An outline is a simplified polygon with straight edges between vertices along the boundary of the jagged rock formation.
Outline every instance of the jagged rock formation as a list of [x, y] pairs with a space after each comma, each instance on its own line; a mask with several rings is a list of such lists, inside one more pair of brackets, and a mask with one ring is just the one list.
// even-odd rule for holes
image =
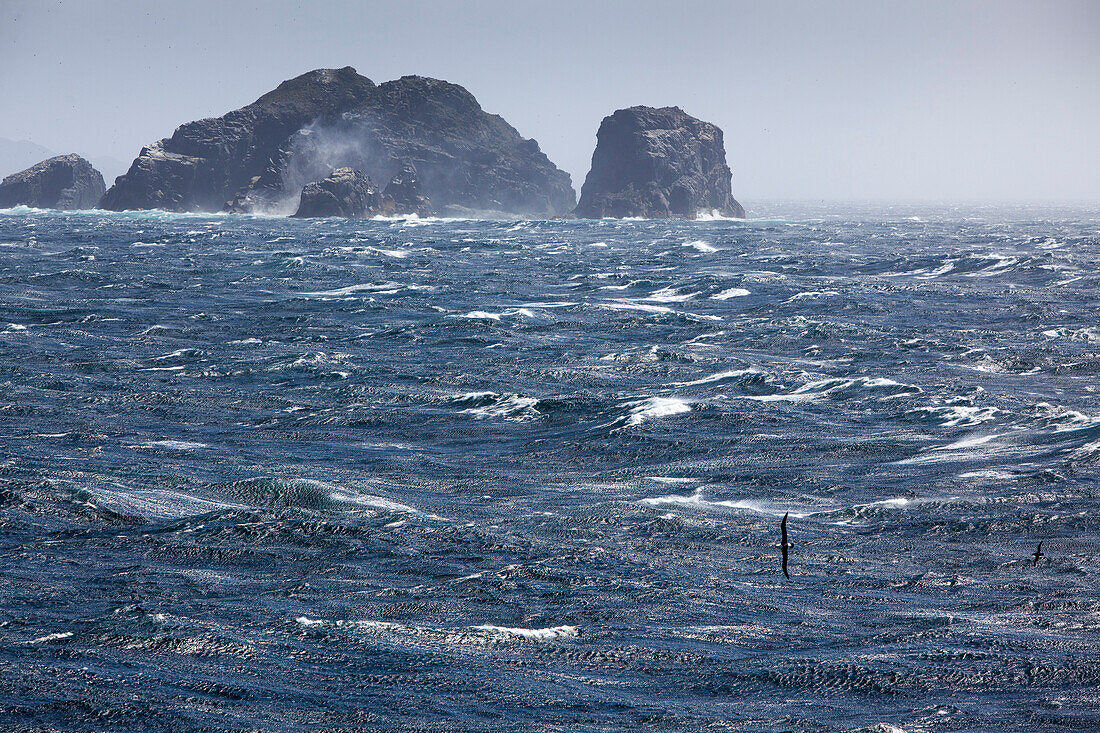
[[329, 176], [321, 181], [310, 183], [303, 188], [298, 209], [293, 216], [301, 218], [330, 217], [343, 217], [352, 218], [364, 216], [378, 208], [380, 193], [370, 180], [360, 172], [351, 168], [338, 168]]
[[427, 216], [432, 213], [430, 201], [419, 195], [419, 185], [414, 167], [408, 164], [391, 181], [384, 191], [380, 191], [370, 179], [359, 171], [348, 167], [339, 168], [323, 180], [310, 183], [303, 188], [298, 208], [293, 216], [300, 218], [334, 217], [357, 218], [381, 215], [402, 215], [413, 214]]
[[174, 211], [220, 211], [236, 193], [269, 165], [287, 139], [303, 127], [323, 118], [341, 113], [366, 99], [376, 85], [347, 67], [339, 70], [316, 70], [287, 81], [249, 105], [218, 118], [210, 118], [181, 125], [172, 136], [142, 149], [127, 173], [116, 181], [101, 202], [102, 208], [115, 210], [156, 208]]
[[47, 159], [27, 169], [4, 178], [0, 185], [0, 208], [8, 208], [19, 205], [41, 208], [74, 210], [94, 208], [104, 194], [105, 187], [102, 175], [85, 159], [74, 153]]
[[575, 215], [582, 218], [627, 217], [695, 219], [700, 213], [717, 212], [720, 216], [745, 217], [744, 209], [731, 195], [731, 172], [726, 162], [722, 131], [714, 125], [691, 117], [677, 107], [656, 108], [638, 106], [617, 111], [604, 119], [599, 129], [591, 169], [585, 181]]
[[391, 180], [383, 193], [384, 199], [392, 203], [393, 209], [392, 213], [399, 214], [416, 214], [420, 216], [428, 216], [434, 213], [430, 199], [422, 195], [418, 174], [413, 164], [406, 164], [401, 169]]
[[349, 67], [337, 70], [317, 70], [292, 79], [250, 105], [221, 117], [183, 124], [173, 136], [144, 149], [128, 170], [105, 195], [102, 207], [115, 210], [157, 208], [179, 211], [293, 211], [304, 187], [327, 176], [336, 168], [351, 167], [378, 181], [390, 180], [410, 164], [418, 171], [420, 192], [444, 212], [450, 207], [500, 210], [526, 215], [552, 215], [570, 211], [576, 199], [567, 174], [552, 165], [533, 140], [526, 140], [501, 117], [484, 112], [469, 91], [448, 82], [420, 77], [404, 77], [378, 86]]

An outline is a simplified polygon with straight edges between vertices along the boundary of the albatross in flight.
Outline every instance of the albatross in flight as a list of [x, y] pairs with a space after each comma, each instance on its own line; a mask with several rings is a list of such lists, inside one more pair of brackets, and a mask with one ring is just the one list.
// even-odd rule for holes
[[786, 512], [781, 523], [781, 529], [782, 535], [781, 539], [782, 561], [782, 570], [788, 581], [790, 578], [787, 567], [788, 563], [788, 553], [790, 545], [788, 541], [787, 526], [787, 521], [789, 512]]

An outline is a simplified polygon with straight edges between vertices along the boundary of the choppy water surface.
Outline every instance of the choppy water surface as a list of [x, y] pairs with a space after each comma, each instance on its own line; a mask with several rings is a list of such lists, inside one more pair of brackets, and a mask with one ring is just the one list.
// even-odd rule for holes
[[[320, 222], [149, 214], [0, 212], [0, 726], [44, 730], [624, 730], [1043, 730], [1100, 727], [1100, 484], [1100, 216], [1093, 210], [901, 209], [789, 210], [749, 222]], [[778, 520], [790, 511], [792, 580], [779, 573]], [[1040, 539], [1046, 557], [1034, 568], [1029, 557]]]

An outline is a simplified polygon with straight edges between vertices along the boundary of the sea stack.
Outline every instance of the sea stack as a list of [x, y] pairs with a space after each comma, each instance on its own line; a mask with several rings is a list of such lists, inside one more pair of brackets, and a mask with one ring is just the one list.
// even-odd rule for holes
[[419, 185], [415, 170], [411, 165], [406, 165], [382, 192], [363, 172], [348, 167], [338, 168], [323, 180], [310, 183], [303, 188], [297, 210], [293, 216], [299, 218], [339, 217], [348, 218], [360, 218], [381, 215], [387, 216], [415, 214], [419, 216], [427, 216], [432, 213], [430, 201], [419, 195]]
[[411, 76], [378, 85], [347, 67], [313, 71], [288, 81], [251, 104], [220, 117], [184, 124], [170, 137], [144, 148], [128, 170], [105, 195], [102, 206], [112, 210], [157, 208], [175, 211], [216, 211], [293, 213], [300, 203], [302, 190], [309, 184], [322, 181], [338, 168], [351, 168], [378, 182], [401, 177], [409, 166], [418, 173], [416, 196], [429, 200], [443, 214], [452, 209], [468, 212], [491, 210], [526, 216], [550, 216], [569, 212], [576, 198], [568, 175], [551, 164], [534, 140], [525, 139], [500, 116], [486, 113], [465, 88], [440, 80]]
[[310, 183], [303, 188], [299, 206], [294, 216], [300, 218], [335, 217], [355, 218], [365, 216], [378, 208], [380, 193], [370, 179], [357, 170], [345, 167], [337, 169], [329, 176], [321, 181]]
[[0, 184], [0, 209], [21, 205], [46, 209], [78, 210], [95, 208], [104, 194], [105, 186], [102, 175], [85, 159], [75, 153], [50, 158], [22, 171], [6, 177]]
[[599, 129], [591, 169], [582, 188], [580, 201], [573, 214], [581, 218], [629, 217], [694, 219], [702, 215], [744, 218], [744, 209], [731, 194], [731, 170], [727, 165], [722, 132], [717, 126], [690, 116], [677, 107], [656, 108], [637, 106], [617, 111], [604, 119]]

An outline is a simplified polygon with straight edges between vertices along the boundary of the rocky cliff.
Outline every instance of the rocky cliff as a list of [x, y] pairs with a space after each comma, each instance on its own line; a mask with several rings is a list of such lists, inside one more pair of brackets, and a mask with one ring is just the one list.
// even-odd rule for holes
[[405, 77], [378, 86], [350, 68], [314, 71], [288, 81], [252, 104], [221, 117], [182, 125], [173, 136], [147, 147], [104, 197], [102, 206], [111, 210], [157, 208], [179, 211], [264, 211], [290, 214], [299, 202], [302, 189], [344, 166], [359, 170], [376, 181], [388, 181], [410, 164], [418, 172], [420, 192], [444, 214], [452, 207], [474, 210], [500, 210], [523, 215], [551, 215], [569, 212], [576, 198], [567, 174], [553, 166], [534, 141], [525, 139], [501, 117], [484, 112], [471, 94], [460, 86], [424, 77]]
[[64, 209], [93, 209], [104, 194], [105, 188], [102, 176], [88, 161], [76, 154], [69, 154], [48, 159], [20, 172], [7, 176], [0, 184], [0, 209], [23, 205], [39, 208]]
[[603, 120], [599, 129], [591, 169], [585, 181], [575, 215], [583, 218], [628, 217], [693, 219], [704, 213], [732, 217], [744, 217], [744, 210], [731, 194], [731, 172], [726, 162], [722, 131], [714, 125], [694, 118], [677, 107], [655, 108], [639, 106], [617, 111]]
[[103, 199], [101, 207], [114, 210], [157, 208], [173, 211], [220, 211], [236, 193], [269, 166], [287, 140], [305, 126], [348, 110], [365, 100], [376, 85], [349, 67], [336, 70], [316, 70], [284, 82], [251, 104], [220, 117], [190, 122], [179, 127], [172, 136], [142, 149], [126, 174], [118, 179]]

